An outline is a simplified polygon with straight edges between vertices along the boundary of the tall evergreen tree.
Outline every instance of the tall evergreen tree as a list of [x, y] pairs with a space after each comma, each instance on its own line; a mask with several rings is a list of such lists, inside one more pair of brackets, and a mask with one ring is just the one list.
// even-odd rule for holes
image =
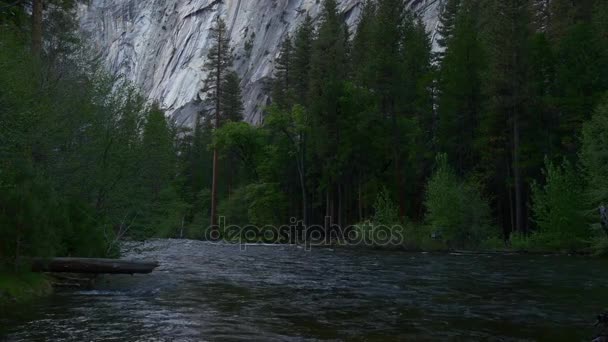
[[439, 25], [437, 31], [439, 37], [437, 40], [438, 45], [443, 49], [445, 49], [448, 47], [449, 41], [452, 37], [458, 14], [460, 5], [462, 0], [447, 0], [444, 5], [441, 12], [439, 19]]
[[157, 199], [163, 189], [165, 190], [175, 175], [175, 155], [172, 134], [166, 118], [163, 111], [161, 111], [157, 104], [154, 104], [150, 110], [143, 128], [142, 143], [142, 152], [144, 156], [141, 170], [142, 180], [149, 193], [152, 200]]
[[240, 85], [241, 81], [237, 73], [233, 71], [228, 71], [225, 75], [222, 86], [222, 92], [220, 101], [221, 111], [221, 121], [225, 122], [229, 121], [234, 122], [239, 122], [243, 120], [243, 114], [244, 108], [242, 98]]
[[402, 154], [405, 144], [403, 140], [405, 136], [401, 122], [402, 114], [397, 103], [401, 100], [405, 76], [402, 65], [403, 29], [403, 24], [405, 9], [403, 2], [398, 0], [382, 0], [377, 3], [376, 16], [374, 21], [372, 41], [372, 50], [374, 54], [370, 65], [373, 71], [373, 78], [370, 83], [372, 91], [377, 94], [378, 108], [387, 122], [392, 139], [390, 146], [387, 146], [387, 151], [390, 156], [392, 171], [391, 175], [394, 180], [393, 188], [398, 199], [401, 216], [405, 216], [406, 207], [405, 202], [405, 187], [402, 170], [403, 158]]
[[294, 88], [293, 79], [293, 70], [292, 65], [294, 57], [293, 56], [293, 45], [290, 37], [288, 35], [284, 40], [280, 47], [279, 55], [275, 62], [275, 72], [273, 76], [273, 93], [272, 98], [279, 108], [290, 110], [293, 102], [292, 99], [294, 95], [293, 86]]
[[[218, 17], [214, 26], [210, 33], [210, 37], [212, 44], [208, 54], [204, 69], [208, 74], [205, 84], [204, 92], [206, 92], [208, 101], [213, 104], [214, 112], [214, 125], [215, 129], [219, 128], [221, 124], [222, 102], [225, 80], [232, 65], [232, 51], [230, 45], [230, 39], [224, 19]], [[218, 151], [214, 147], [212, 185], [211, 208], [210, 221], [211, 219], [211, 226], [217, 226], [217, 210], [218, 178], [219, 174], [218, 161]]]
[[[408, 12], [405, 17], [403, 29], [402, 46], [403, 45], [401, 70], [403, 77], [401, 94], [398, 99], [399, 114], [403, 117], [398, 121], [400, 126], [404, 126], [403, 131], [407, 137], [405, 154], [398, 157], [397, 161], [401, 166], [398, 172], [406, 175], [412, 185], [408, 187], [411, 199], [410, 204], [413, 210], [413, 217], [417, 217], [421, 212], [425, 179], [432, 165], [433, 152], [435, 148], [434, 133], [436, 127], [433, 104], [433, 84], [434, 70], [432, 64], [432, 55], [430, 38], [423, 22], [412, 13]], [[405, 201], [401, 193], [400, 198], [400, 206], [403, 210]], [[402, 210], [401, 216], [406, 216]], [[405, 184], [400, 184], [403, 189]], [[408, 161], [404, 165], [402, 161]]]
[[308, 14], [303, 22], [296, 32], [294, 38], [292, 58], [293, 59], [292, 63], [293, 86], [296, 104], [297, 103], [303, 106], [308, 105], [309, 88], [313, 41], [315, 37], [315, 32], [312, 19]]
[[479, 118], [479, 112], [483, 103], [481, 91], [481, 81], [484, 65], [484, 57], [480, 39], [478, 35], [479, 28], [477, 7], [469, 2], [464, 2], [454, 22], [454, 27], [439, 71], [437, 108], [438, 114], [437, 141], [439, 149], [447, 154], [451, 162], [461, 174], [471, 171], [477, 162], [477, 158], [472, 148]]
[[362, 86], [367, 86], [372, 79], [372, 72], [373, 72], [371, 64], [374, 53], [373, 48], [374, 28], [376, 12], [376, 4], [374, 0], [366, 0], [363, 6], [359, 19], [352, 46], [351, 62], [355, 81]]
[[341, 109], [339, 103], [343, 88], [343, 82], [347, 75], [347, 37], [345, 37], [345, 25], [338, 11], [336, 0], [326, 0], [323, 4], [322, 20], [320, 24], [317, 37], [314, 42], [311, 63], [310, 99], [312, 120], [314, 127], [314, 149], [316, 157], [321, 161], [320, 170], [323, 179], [321, 186], [325, 193], [326, 213], [327, 217], [340, 219], [340, 203], [336, 204], [339, 200], [339, 168], [336, 158], [340, 134], [339, 118], [341, 114]]
[[497, 197], [497, 207], [507, 232], [512, 230], [523, 233], [527, 231], [525, 188], [522, 170], [522, 128], [525, 124], [529, 99], [528, 82], [529, 73], [528, 60], [528, 44], [530, 23], [528, 0], [493, 0], [491, 12], [496, 16], [489, 27], [488, 42], [489, 69], [486, 75], [486, 80], [489, 102], [485, 113], [482, 118], [480, 151], [482, 159], [482, 166], [485, 170], [486, 180], [492, 191]]

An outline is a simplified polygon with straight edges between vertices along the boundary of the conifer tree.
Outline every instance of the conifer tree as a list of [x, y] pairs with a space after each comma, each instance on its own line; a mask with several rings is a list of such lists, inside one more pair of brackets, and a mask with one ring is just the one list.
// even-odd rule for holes
[[446, 153], [451, 163], [460, 174], [471, 171], [477, 160], [472, 148], [479, 118], [479, 112], [482, 106], [481, 82], [484, 60], [481, 43], [477, 33], [479, 29], [477, 8], [471, 4], [464, 2], [455, 20], [451, 38], [448, 43], [444, 57], [440, 67], [438, 85], [438, 115], [437, 140], [440, 151]]
[[[491, 23], [488, 34], [488, 49], [489, 67], [485, 81], [489, 99], [487, 107], [482, 118], [480, 148], [483, 167], [486, 171], [487, 183], [497, 197], [497, 205], [500, 216], [505, 225], [505, 232], [514, 231], [525, 233], [527, 230], [525, 190], [522, 157], [522, 128], [525, 124], [529, 99], [529, 88], [528, 45], [530, 21], [528, 16], [529, 6], [528, 0], [493, 0], [491, 13], [500, 14]], [[513, 180], [505, 183], [505, 179]]]
[[294, 58], [293, 55], [293, 45], [290, 37], [288, 35], [284, 40], [280, 47], [279, 55], [275, 63], [275, 72], [273, 76], [273, 93], [272, 98], [279, 108], [290, 110], [293, 96], [293, 74], [292, 63]]
[[294, 38], [292, 59], [291, 66], [292, 64], [293, 85], [295, 102], [303, 106], [308, 105], [310, 75], [310, 71], [312, 55], [313, 42], [315, 34], [312, 18], [307, 14], [303, 22], [296, 32]]
[[[399, 123], [408, 140], [401, 142], [405, 147], [405, 154], [397, 157], [408, 159], [397, 160], [402, 166], [398, 172], [405, 175], [413, 185], [408, 187], [411, 205], [414, 213], [419, 213], [422, 205], [422, 196], [425, 175], [429, 173], [435, 148], [434, 133], [436, 124], [433, 109], [433, 82], [434, 70], [432, 64], [431, 40], [423, 22], [411, 12], [405, 14], [402, 43], [403, 48], [402, 55], [402, 63], [400, 67], [403, 77], [401, 94], [398, 98], [399, 108], [402, 117]], [[405, 200], [404, 195], [400, 193], [401, 216], [405, 216]], [[405, 188], [405, 184], [401, 183], [401, 189]], [[408, 161], [404, 165], [403, 161]]]
[[[207, 93], [207, 100], [213, 104], [214, 118], [214, 128], [218, 129], [221, 124], [222, 102], [225, 80], [232, 65], [232, 51], [230, 45], [230, 37], [224, 20], [218, 17], [215, 25], [210, 33], [210, 38], [213, 42], [208, 54], [204, 69], [208, 74], [203, 91]], [[214, 148], [213, 165], [211, 211], [210, 217], [211, 221], [211, 226], [217, 226], [217, 205], [218, 183], [219, 170], [218, 165], [218, 151]]]
[[403, 94], [403, 90], [405, 79], [405, 73], [402, 66], [403, 36], [403, 23], [405, 12], [405, 8], [402, 1], [396, 0], [382, 0], [377, 3], [376, 15], [373, 26], [372, 45], [372, 51], [373, 55], [371, 65], [373, 72], [372, 79], [370, 83], [371, 89], [376, 94], [379, 110], [386, 121], [386, 126], [391, 136], [391, 143], [387, 148], [390, 156], [392, 173], [391, 177], [394, 181], [393, 188], [396, 194], [400, 210], [400, 216], [405, 216], [405, 186], [402, 172], [403, 150], [406, 145], [403, 140], [405, 136], [401, 122], [402, 112], [398, 106]]
[[237, 73], [233, 71], [228, 71], [225, 76], [222, 87], [222, 94], [220, 104], [221, 108], [222, 122], [239, 122], [243, 120], [243, 113], [244, 109], [241, 92], [240, 83], [240, 79]]
[[173, 178], [175, 173], [175, 156], [172, 133], [162, 110], [154, 103], [148, 114], [146, 122], [143, 128], [142, 147], [142, 151], [144, 156], [141, 169], [142, 179], [149, 192], [151, 200], [157, 199], [161, 191], [165, 189]]
[[357, 83], [365, 87], [372, 79], [372, 70], [371, 63], [374, 55], [373, 46], [373, 39], [376, 10], [376, 3], [372, 0], [366, 0], [363, 6], [359, 19], [356, 32], [353, 41], [353, 47], [351, 56], [351, 60], [354, 78]]
[[339, 177], [339, 169], [336, 158], [340, 132], [339, 118], [341, 114], [339, 102], [343, 88], [343, 82], [347, 75], [347, 50], [345, 32], [345, 25], [338, 12], [336, 0], [325, 0], [323, 5], [322, 20], [318, 31], [318, 35], [314, 43], [311, 63], [310, 98], [312, 121], [315, 128], [314, 145], [315, 154], [323, 162], [320, 166], [323, 179], [321, 186], [325, 189], [326, 205], [326, 216], [340, 219], [339, 206], [339, 193], [337, 181]]
[[449, 41], [452, 38], [455, 24], [458, 14], [460, 5], [462, 0], [447, 0], [443, 6], [439, 20], [439, 25], [437, 31], [438, 36], [439, 34], [439, 39], [437, 39], [438, 44], [441, 48], [445, 49], [448, 47]]

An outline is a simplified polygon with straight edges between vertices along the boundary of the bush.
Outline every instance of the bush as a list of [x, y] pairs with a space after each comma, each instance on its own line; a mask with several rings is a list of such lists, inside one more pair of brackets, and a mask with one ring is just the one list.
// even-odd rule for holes
[[384, 188], [377, 196], [374, 206], [374, 217], [373, 222], [378, 225], [394, 225], [400, 223], [399, 212], [399, 208], [390, 197], [386, 188]]
[[[608, 168], [605, 166], [608, 165], [608, 96], [604, 101], [596, 110], [589, 121], [584, 124], [583, 129], [582, 148], [580, 157], [587, 181], [585, 195], [588, 202], [587, 212], [592, 222], [599, 222], [598, 207], [608, 205]], [[608, 251], [605, 232], [597, 227], [593, 232], [594, 239], [592, 248], [597, 251]]]
[[584, 247], [589, 236], [589, 231], [585, 217], [584, 185], [580, 176], [568, 161], [564, 160], [561, 166], [557, 166], [546, 159], [544, 172], [545, 182], [544, 187], [534, 182], [532, 188], [532, 211], [533, 219], [539, 230], [529, 238], [534, 248], [550, 250], [576, 250]]
[[218, 210], [220, 216], [225, 216], [227, 225], [236, 225], [240, 226], [253, 225], [260, 227], [268, 225], [278, 226], [287, 221], [286, 206], [287, 200], [284, 195], [280, 190], [278, 184], [272, 183], [254, 183], [238, 189], [227, 199], [220, 204]]
[[55, 191], [48, 180], [33, 169], [31, 165], [26, 162], [22, 165], [3, 168], [4, 173], [0, 177], [0, 255], [0, 268], [14, 268], [20, 266], [15, 261], [21, 256], [34, 257], [67, 256], [101, 257], [106, 256], [108, 245], [101, 226], [95, 221], [91, 209], [75, 200], [69, 200], [63, 197]]
[[427, 210], [426, 220], [433, 234], [440, 237], [450, 248], [460, 248], [477, 247], [483, 241], [491, 237], [492, 228], [490, 207], [487, 202], [481, 195], [477, 185], [472, 182], [463, 182], [448, 165], [446, 154], [439, 154], [436, 159], [437, 166], [435, 172], [428, 183], [425, 201], [425, 206]]

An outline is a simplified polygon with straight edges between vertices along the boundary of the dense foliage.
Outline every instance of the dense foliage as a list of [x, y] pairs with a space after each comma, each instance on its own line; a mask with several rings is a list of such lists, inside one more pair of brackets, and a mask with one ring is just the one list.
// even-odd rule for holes
[[219, 18], [212, 33], [203, 92], [207, 95], [193, 127], [176, 127], [125, 82], [104, 75], [87, 56], [75, 33], [70, 3], [48, 9], [44, 22], [45, 45], [40, 55], [31, 47], [28, 14], [18, 4], [0, 13], [0, 225], [0, 256], [10, 265], [21, 255], [112, 255], [118, 238], [168, 236], [206, 238], [216, 222], [234, 225], [287, 225], [294, 219], [323, 227], [355, 225], [361, 231], [374, 231], [374, 225], [402, 226], [408, 248], [456, 248], [503, 247], [502, 239], [521, 249], [579, 250], [594, 245], [607, 245], [597, 223], [597, 208], [607, 202], [607, 104], [600, 103], [608, 87], [608, 7], [607, 1], [449, 0], [444, 3], [436, 49], [424, 23], [399, 0], [366, 0], [357, 28], [350, 33], [335, 0], [324, 0], [319, 22], [306, 17], [294, 34], [283, 39], [268, 90], [271, 100], [259, 128], [244, 122], [239, 76], [234, 72], [232, 51], [225, 23]]
[[176, 171], [176, 130], [155, 105], [149, 105], [127, 82], [105, 75], [86, 53], [86, 49], [76, 36], [73, 10], [67, 2], [64, 7], [52, 6], [45, 21], [45, 46], [40, 55], [32, 54], [27, 22], [10, 20], [27, 16], [17, 5], [10, 9], [16, 14], [0, 20], [0, 267], [17, 268], [24, 266], [22, 257], [45, 256], [116, 256], [118, 239], [128, 236], [172, 235], [182, 222], [183, 203], [174, 186]]

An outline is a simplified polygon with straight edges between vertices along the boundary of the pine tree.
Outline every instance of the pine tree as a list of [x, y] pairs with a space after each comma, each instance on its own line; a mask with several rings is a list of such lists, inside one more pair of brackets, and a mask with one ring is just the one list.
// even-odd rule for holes
[[404, 147], [405, 147], [403, 127], [400, 123], [403, 114], [398, 105], [402, 95], [406, 77], [402, 66], [403, 30], [403, 24], [405, 9], [402, 1], [396, 0], [382, 0], [377, 3], [376, 15], [373, 26], [372, 43], [371, 74], [370, 88], [376, 95], [379, 110], [385, 120], [386, 127], [391, 135], [390, 146], [387, 146], [387, 151], [390, 156], [392, 173], [391, 174], [394, 184], [391, 188], [395, 191], [398, 200], [400, 217], [405, 215], [405, 186], [403, 180], [402, 166]]
[[[204, 90], [207, 94], [207, 100], [213, 104], [214, 108], [214, 122], [215, 130], [219, 128], [221, 124], [222, 102], [225, 79], [232, 65], [232, 51], [230, 45], [230, 38], [224, 20], [218, 17], [215, 25], [210, 33], [210, 38], [213, 43], [207, 56], [207, 61], [204, 66], [204, 69], [208, 74]], [[211, 214], [210, 213], [211, 226], [217, 226], [217, 205], [218, 183], [218, 151], [214, 148], [213, 164]]]
[[376, 11], [376, 3], [372, 0], [366, 0], [360, 15], [353, 43], [351, 61], [353, 68], [353, 75], [356, 82], [362, 86], [366, 86], [372, 79], [372, 70], [371, 65], [374, 54], [373, 47], [373, 40]]
[[[514, 231], [525, 233], [527, 229], [524, 180], [522, 154], [522, 130], [525, 124], [529, 99], [529, 88], [528, 45], [530, 21], [528, 16], [529, 4], [527, 0], [494, 0], [490, 13], [501, 14], [491, 22], [488, 34], [488, 46], [489, 68], [485, 80], [489, 101], [482, 119], [480, 138], [480, 152], [482, 159], [482, 167], [485, 171], [487, 185], [497, 197], [497, 207], [507, 232]], [[511, 180], [505, 184], [505, 179]]]
[[455, 24], [458, 14], [461, 3], [461, 0], [447, 0], [442, 9], [441, 14], [439, 18], [439, 25], [437, 31], [439, 37], [437, 40], [439, 47], [445, 50], [449, 44], [449, 40], [452, 38]]
[[438, 85], [438, 114], [437, 141], [440, 151], [446, 153], [451, 162], [459, 173], [463, 174], [472, 170], [477, 161], [472, 148], [479, 118], [479, 112], [483, 103], [480, 84], [484, 66], [484, 58], [481, 43], [477, 33], [479, 29], [477, 8], [464, 2], [455, 20], [451, 38], [448, 43], [444, 57], [440, 67]]
[[243, 113], [244, 109], [241, 92], [240, 83], [240, 79], [237, 73], [233, 71], [230, 71], [226, 73], [222, 86], [222, 94], [220, 103], [221, 109], [221, 119], [222, 123], [230, 121], [231, 122], [239, 122], [243, 120]]
[[142, 140], [142, 152], [145, 157], [143, 161], [141, 170], [142, 180], [150, 195], [150, 199], [154, 200], [158, 198], [162, 190], [168, 187], [175, 174], [175, 154], [173, 148], [173, 137], [163, 111], [159, 108], [157, 104], [154, 104], [148, 114], [146, 122], [144, 126]]
[[594, 26], [586, 22], [580, 22], [569, 26], [565, 29], [561, 39], [556, 42], [556, 55], [557, 63], [553, 95], [559, 119], [559, 130], [561, 145], [567, 155], [574, 160], [579, 146], [579, 141], [575, 138], [580, 132], [583, 122], [588, 119], [606, 88], [606, 79], [608, 75], [608, 70], [605, 64], [602, 49], [606, 49], [604, 44], [597, 44], [596, 37], [597, 32]]
[[293, 87], [295, 95], [295, 102], [303, 106], [307, 106], [309, 93], [310, 72], [312, 55], [313, 42], [315, 34], [312, 19], [308, 14], [304, 21], [295, 33], [293, 52], [292, 57], [293, 61], [291, 62], [293, 79]]
[[345, 25], [338, 12], [336, 0], [326, 0], [323, 5], [322, 19], [318, 32], [317, 38], [314, 42], [311, 64], [310, 94], [309, 99], [311, 106], [312, 123], [315, 128], [313, 138], [315, 155], [321, 162], [320, 169], [323, 180], [321, 187], [325, 189], [326, 205], [326, 216], [332, 219], [337, 218], [340, 222], [340, 203], [336, 205], [336, 201], [340, 201], [339, 186], [337, 182], [339, 178], [339, 166], [336, 159], [338, 148], [340, 132], [339, 118], [341, 114], [340, 99], [343, 88], [343, 82], [348, 74], [346, 48]]
[[[398, 122], [403, 133], [407, 138], [405, 145], [406, 153], [398, 158], [408, 158], [403, 160], [396, 159], [401, 165], [399, 172], [406, 175], [412, 184], [409, 188], [413, 213], [421, 213], [425, 175], [429, 173], [435, 147], [435, 142], [433, 138], [436, 124], [433, 109], [433, 84], [434, 70], [431, 64], [432, 60], [431, 43], [429, 35], [423, 22], [412, 13], [407, 12], [405, 16], [402, 41], [402, 63], [400, 67], [403, 77], [400, 95], [397, 103], [401, 116]], [[400, 208], [404, 208], [405, 199], [400, 195]], [[406, 215], [402, 210], [401, 216]], [[401, 184], [402, 189], [406, 186]]]
[[280, 46], [279, 56], [275, 62], [275, 72], [273, 78], [273, 91], [272, 98], [274, 103], [276, 103], [279, 108], [287, 110], [291, 109], [293, 94], [293, 72], [292, 68], [293, 56], [293, 48], [291, 39], [288, 35]]

